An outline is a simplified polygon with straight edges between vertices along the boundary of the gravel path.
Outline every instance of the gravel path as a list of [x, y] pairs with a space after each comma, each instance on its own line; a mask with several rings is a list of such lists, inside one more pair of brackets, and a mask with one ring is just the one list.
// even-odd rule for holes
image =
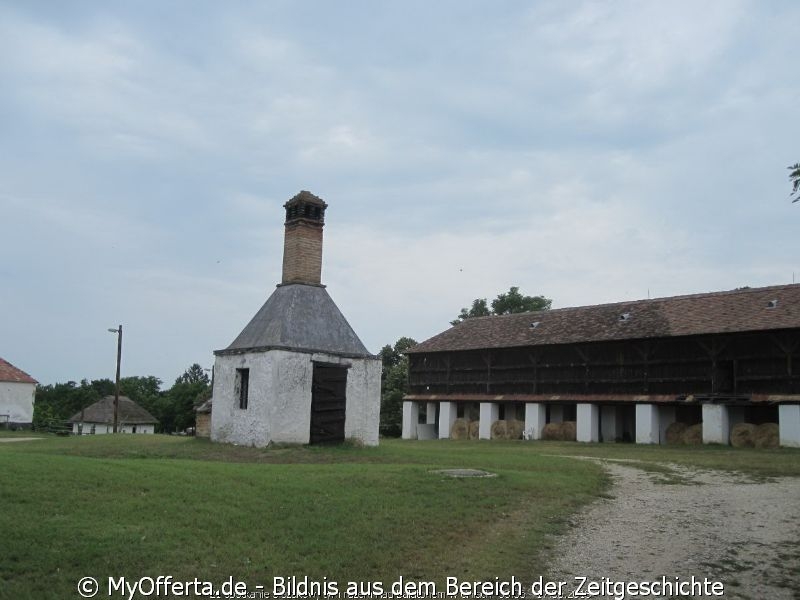
[[614, 484], [607, 499], [599, 500], [573, 520], [571, 530], [557, 542], [554, 554], [557, 558], [548, 579], [552, 581], [568, 581], [566, 589], [575, 589], [579, 575], [600, 582], [602, 577], [621, 582], [660, 580], [663, 575], [670, 580], [706, 577], [724, 583], [724, 598], [800, 600], [800, 478], [783, 478], [758, 483], [744, 476], [718, 472], [700, 472], [672, 465], [668, 474], [653, 473], [617, 462], [601, 461], [613, 477]]

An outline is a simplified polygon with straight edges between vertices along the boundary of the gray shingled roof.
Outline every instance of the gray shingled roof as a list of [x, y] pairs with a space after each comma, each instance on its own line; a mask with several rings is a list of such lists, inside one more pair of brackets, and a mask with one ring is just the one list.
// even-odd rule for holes
[[279, 286], [234, 341], [225, 350], [217, 350], [215, 354], [226, 354], [256, 350], [280, 349], [311, 352], [323, 352], [331, 354], [356, 357], [371, 356], [331, 298], [324, 287], [304, 284], [288, 284]]
[[[90, 423], [113, 424], [114, 404], [114, 396], [107, 396], [73, 415], [67, 422], [72, 423], [77, 423], [81, 422]], [[146, 410], [127, 397], [120, 395], [118, 409], [118, 424], [155, 424], [159, 421]]]
[[645, 300], [468, 319], [408, 350], [412, 353], [465, 350], [649, 338], [800, 328], [800, 284], [786, 285]]

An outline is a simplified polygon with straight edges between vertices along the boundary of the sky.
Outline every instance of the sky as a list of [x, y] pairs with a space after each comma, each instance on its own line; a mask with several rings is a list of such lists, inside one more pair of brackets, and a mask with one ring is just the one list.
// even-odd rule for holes
[[155, 375], [168, 387], [192, 362], [211, 368], [214, 350], [226, 348], [265, 301], [281, 278], [284, 202], [305, 188], [327, 201], [322, 280], [371, 353], [405, 335], [422, 341], [447, 328], [462, 307], [518, 286], [524, 294], [551, 297], [554, 308], [800, 282], [797, 228], [800, 204], [791, 204], [787, 166], [800, 161], [800, 87], [795, 59], [800, 2], [730, 0], [701, 2], [582, 1], [224, 2], [54, 2], [0, 2], [0, 355], [45, 384], [115, 376], [116, 336], [106, 330], [123, 324], [122, 376]]

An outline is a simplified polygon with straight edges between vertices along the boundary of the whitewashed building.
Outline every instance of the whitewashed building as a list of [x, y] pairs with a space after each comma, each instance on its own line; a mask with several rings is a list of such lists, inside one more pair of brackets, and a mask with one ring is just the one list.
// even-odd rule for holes
[[38, 382], [29, 375], [0, 357], [0, 427], [16, 428], [20, 427], [25, 428], [30, 427], [32, 422], [36, 387]]
[[[73, 415], [68, 421], [72, 426], [72, 433], [79, 435], [107, 434], [113, 433], [114, 413], [114, 396], [107, 396]], [[158, 420], [145, 409], [126, 396], [119, 396], [117, 421], [118, 425], [117, 429], [119, 433], [142, 434], [153, 434]]]
[[211, 434], [212, 441], [258, 446], [274, 443], [316, 443], [355, 440], [367, 445], [378, 445], [381, 361], [366, 349], [321, 283], [322, 243], [326, 202], [308, 192], [302, 191], [284, 205], [286, 214], [282, 281], [253, 318], [227, 348], [216, 351]]

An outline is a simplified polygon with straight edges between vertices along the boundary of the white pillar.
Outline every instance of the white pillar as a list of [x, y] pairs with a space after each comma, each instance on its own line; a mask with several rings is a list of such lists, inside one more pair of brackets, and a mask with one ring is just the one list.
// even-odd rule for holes
[[540, 440], [542, 430], [546, 422], [546, 405], [543, 403], [525, 403], [525, 423], [524, 438], [530, 440]]
[[622, 438], [623, 433], [622, 412], [617, 406], [611, 405], [604, 405], [600, 407], [600, 415], [601, 413], [600, 423], [602, 438], [603, 442], [612, 442]]
[[673, 405], [662, 405], [658, 407], [659, 409], [659, 426], [660, 444], [666, 444], [666, 431], [669, 426], [676, 421], [676, 407]]
[[550, 418], [549, 422], [554, 423], [559, 423], [563, 421], [564, 409], [563, 405], [550, 404]]
[[659, 422], [658, 407], [652, 404], [636, 404], [636, 443], [645, 444], [659, 444]]
[[417, 402], [409, 401], [404, 401], [403, 404], [402, 427], [402, 439], [417, 439], [417, 426], [419, 419], [419, 406]]
[[479, 439], [491, 439], [491, 426], [499, 417], [499, 405], [491, 402], [480, 402]]
[[436, 416], [437, 402], [428, 402], [426, 406], [426, 424], [436, 424]]
[[597, 404], [579, 403], [577, 406], [576, 438], [578, 442], [595, 442], [599, 441], [599, 412]]
[[441, 402], [439, 406], [439, 439], [449, 439], [452, 426], [457, 417], [457, 405], [453, 402]]
[[779, 442], [781, 446], [796, 447], [800, 447], [800, 405], [781, 404], [779, 407]]
[[730, 426], [729, 412], [727, 405], [713, 404], [702, 404], [703, 444], [709, 444], [711, 443], [724, 444], [729, 444]]

